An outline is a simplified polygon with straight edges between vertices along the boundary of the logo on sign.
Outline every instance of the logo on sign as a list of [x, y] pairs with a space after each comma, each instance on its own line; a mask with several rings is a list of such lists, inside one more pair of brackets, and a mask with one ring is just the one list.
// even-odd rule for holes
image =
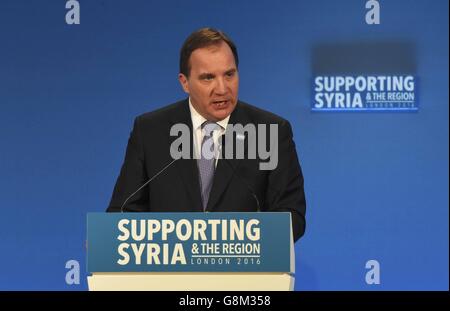
[[413, 111], [418, 110], [418, 105], [416, 95], [416, 77], [409, 75], [393, 75], [365, 76], [361, 75], [357, 76], [342, 76], [321, 75], [314, 77], [313, 93], [314, 97], [311, 111]]

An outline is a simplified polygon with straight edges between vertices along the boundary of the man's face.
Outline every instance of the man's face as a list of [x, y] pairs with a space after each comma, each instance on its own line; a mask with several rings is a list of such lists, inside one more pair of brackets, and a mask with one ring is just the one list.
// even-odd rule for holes
[[191, 68], [189, 78], [183, 74], [179, 73], [179, 80], [185, 92], [189, 94], [193, 106], [202, 116], [211, 121], [218, 121], [222, 120], [231, 114], [235, 107], [237, 102], [238, 94], [239, 78], [234, 56], [229, 46], [225, 42], [221, 42], [220, 44], [194, 50], [189, 58]]

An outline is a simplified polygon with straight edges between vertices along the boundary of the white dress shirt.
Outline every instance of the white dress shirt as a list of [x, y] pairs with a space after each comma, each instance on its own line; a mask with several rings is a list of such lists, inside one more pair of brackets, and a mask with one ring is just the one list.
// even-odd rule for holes
[[[204, 135], [202, 128], [202, 124], [208, 119], [206, 119], [196, 111], [191, 102], [189, 97], [189, 105], [193, 129], [194, 157], [199, 160], [201, 153], [201, 143], [203, 139]], [[218, 153], [221, 151], [217, 148], [219, 139], [225, 132], [230, 116], [230, 115], [224, 119], [215, 123], [219, 124], [219, 128], [213, 131], [213, 139], [216, 151], [215, 158], [216, 159], [215, 164], [217, 166], [218, 157]]]

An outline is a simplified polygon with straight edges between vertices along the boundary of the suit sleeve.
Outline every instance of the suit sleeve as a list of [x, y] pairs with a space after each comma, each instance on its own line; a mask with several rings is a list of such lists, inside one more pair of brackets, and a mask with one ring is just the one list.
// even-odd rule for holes
[[294, 241], [296, 241], [304, 234], [306, 222], [305, 220], [306, 204], [304, 189], [304, 181], [302, 172], [297, 155], [291, 127], [288, 121], [284, 121], [279, 127], [278, 164], [274, 170], [270, 171], [268, 179], [268, 187], [266, 193], [264, 208], [268, 211], [279, 212], [291, 212]]
[[[120, 212], [122, 205], [128, 197], [143, 185], [148, 179], [145, 167], [143, 142], [142, 141], [142, 136], [139, 125], [139, 117], [135, 119], [133, 129], [129, 138], [124, 161], [118, 178], [116, 182], [107, 212]], [[148, 211], [148, 187], [145, 187], [132, 196], [123, 207], [123, 211], [130, 212], [143, 212]]]

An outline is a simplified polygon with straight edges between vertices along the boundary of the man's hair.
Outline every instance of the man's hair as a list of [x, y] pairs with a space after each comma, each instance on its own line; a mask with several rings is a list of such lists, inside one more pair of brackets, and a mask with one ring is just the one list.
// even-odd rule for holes
[[236, 67], [238, 66], [238, 55], [236, 46], [233, 42], [224, 32], [217, 30], [213, 28], [202, 28], [189, 35], [182, 47], [180, 53], [180, 73], [184, 74], [188, 78], [190, 73], [191, 68], [190, 63], [190, 57], [193, 51], [200, 48], [208, 47], [214, 45], [218, 45], [222, 42], [225, 42], [230, 48], [234, 56]]

